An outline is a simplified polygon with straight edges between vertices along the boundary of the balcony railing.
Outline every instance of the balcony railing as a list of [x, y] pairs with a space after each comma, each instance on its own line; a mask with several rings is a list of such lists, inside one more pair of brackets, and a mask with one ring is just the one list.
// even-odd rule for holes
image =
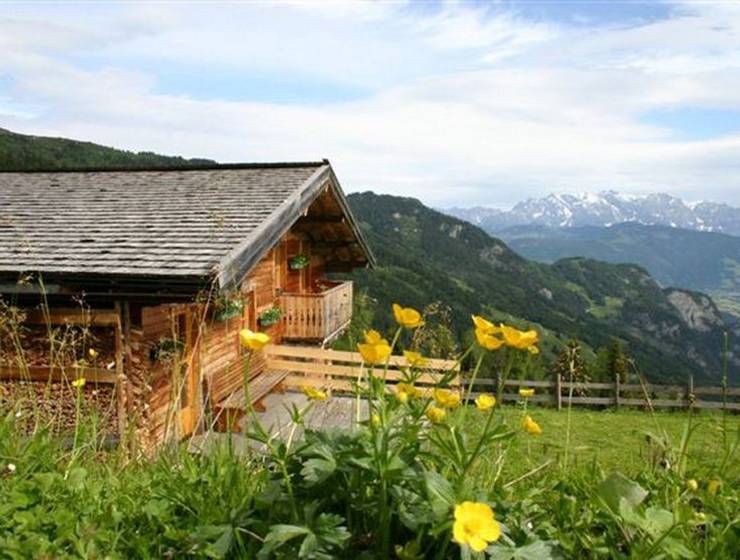
[[283, 313], [283, 338], [290, 340], [325, 341], [336, 336], [348, 326], [352, 316], [353, 291], [351, 282], [334, 282], [324, 281], [323, 285], [329, 287], [322, 292], [300, 294], [286, 293], [280, 296], [280, 307]]

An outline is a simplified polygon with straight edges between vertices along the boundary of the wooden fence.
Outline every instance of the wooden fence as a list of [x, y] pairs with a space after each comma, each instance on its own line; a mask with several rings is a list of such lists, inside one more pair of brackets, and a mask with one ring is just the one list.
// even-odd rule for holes
[[[341, 393], [353, 391], [354, 383], [367, 378], [368, 368], [361, 366], [362, 362], [361, 356], [355, 352], [349, 352], [305, 346], [269, 345], [264, 350], [267, 356], [267, 368], [276, 371], [289, 371], [283, 385], [289, 387], [309, 386]], [[452, 387], [460, 387], [459, 370], [457, 362], [449, 360], [430, 359], [423, 374], [415, 381], [420, 387], [436, 385], [442, 378], [448, 378], [448, 385]], [[403, 380], [406, 376], [399, 367], [407, 364], [403, 356], [391, 356], [387, 373], [382, 367], [373, 368], [373, 375], [385, 378], [390, 386]]]
[[[557, 379], [552, 381], [542, 380], [508, 380], [504, 382], [501, 397], [502, 402], [513, 402], [521, 399], [518, 393], [518, 388], [532, 388], [536, 390], [529, 402], [553, 406], [559, 409], [569, 404], [609, 407], [631, 406], [644, 407], [650, 405], [656, 408], [674, 408], [723, 409], [723, 396], [727, 396], [727, 410], [740, 411], [740, 388], [728, 388], [725, 393], [721, 387], [694, 386], [691, 378], [686, 385], [646, 385], [621, 383], [617, 380], [612, 383], [572, 383]], [[362, 361], [359, 353], [339, 351], [311, 346], [271, 345], [265, 348], [269, 370], [288, 372], [283, 385], [289, 388], [308, 386], [331, 390], [338, 393], [353, 392], [355, 382], [367, 376], [367, 368], [361, 366]], [[422, 388], [434, 385], [444, 378], [449, 378], [449, 385], [467, 391], [469, 387], [461, 375], [457, 362], [450, 360], [429, 359], [425, 373], [415, 382]], [[405, 375], [401, 368], [407, 364], [402, 356], [391, 356], [387, 374], [381, 366], [373, 369], [374, 376], [384, 377], [391, 386], [404, 379]], [[478, 378], [473, 387], [472, 396], [484, 393], [497, 394], [497, 379]]]
[[[568, 404], [612, 407], [629, 406], [644, 407], [650, 405], [656, 408], [676, 408], [723, 409], [723, 387], [694, 386], [691, 378], [686, 385], [670, 385], [648, 384], [644, 385], [620, 383], [618, 380], [612, 383], [599, 382], [589, 383], [572, 383], [558, 379], [551, 381], [543, 380], [505, 380], [501, 401], [509, 402], [520, 400], [518, 392], [505, 392], [512, 388], [534, 388], [536, 393], [529, 400], [534, 403], [551, 405], [560, 409]], [[477, 378], [473, 387], [472, 394], [489, 393], [496, 395], [498, 384], [496, 379]], [[740, 411], [740, 388], [726, 388], [727, 410]], [[710, 401], [700, 397], [713, 397]], [[469, 386], [463, 381], [466, 392]]]

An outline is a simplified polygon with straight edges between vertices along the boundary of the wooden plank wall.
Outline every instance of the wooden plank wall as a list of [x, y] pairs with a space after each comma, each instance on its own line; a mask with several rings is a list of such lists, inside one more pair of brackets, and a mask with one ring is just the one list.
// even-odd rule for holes
[[[282, 338], [282, 322], [266, 328], [260, 327], [256, 319], [260, 313], [278, 304], [278, 298], [281, 293], [294, 290], [298, 293], [309, 289], [309, 282], [322, 277], [324, 272], [324, 257], [311, 254], [309, 240], [289, 232], [282, 241], [261, 260], [244, 280], [241, 287], [246, 303], [243, 315], [224, 321], [210, 320], [201, 325], [200, 337], [194, 351], [198, 352], [199, 374], [209, 404], [223, 400], [242, 387], [243, 375], [243, 356], [239, 341], [238, 333], [244, 327], [263, 331], [270, 335], [274, 343], [280, 343]], [[172, 401], [171, 370], [153, 365], [151, 376], [151, 390], [149, 400], [149, 421], [153, 439], [158, 443], [170, 429], [166, 423], [172, 422], [171, 413]], [[139, 359], [149, 361], [149, 351], [163, 338], [172, 338], [171, 314], [183, 311], [186, 306], [197, 306], [197, 304], [166, 304], [142, 308], [142, 326], [144, 342], [141, 346]], [[311, 266], [301, 271], [289, 271], [286, 260], [302, 252], [311, 256]], [[260, 353], [252, 357], [250, 365], [250, 379], [265, 370], [266, 364], [265, 356]]]

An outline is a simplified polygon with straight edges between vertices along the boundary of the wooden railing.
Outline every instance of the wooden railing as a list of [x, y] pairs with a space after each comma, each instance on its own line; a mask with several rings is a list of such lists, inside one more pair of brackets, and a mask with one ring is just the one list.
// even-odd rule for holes
[[[723, 395], [727, 398], [727, 410], [740, 411], [740, 388], [727, 388], [726, 392], [722, 387], [700, 386], [694, 387], [691, 378], [686, 385], [670, 385], [646, 384], [644, 388], [641, 384], [613, 382], [572, 383], [555, 378], [555, 380], [505, 380], [503, 391], [522, 388], [535, 388], [535, 395], [528, 400], [535, 403], [553, 405], [559, 409], [569, 404], [612, 407], [631, 406], [661, 408], [673, 408], [724, 409]], [[474, 383], [472, 394], [488, 393], [495, 394], [497, 390], [497, 379], [479, 378]], [[501, 396], [504, 403], [520, 400], [518, 392], [504, 392]], [[701, 400], [702, 396], [713, 398]]]
[[[293, 388], [308, 386], [323, 389], [330, 389], [335, 392], [352, 392], [357, 381], [362, 386], [369, 374], [368, 367], [362, 365], [361, 356], [357, 353], [303, 346], [271, 345], [264, 349], [267, 356], [267, 368], [272, 370], [289, 372], [284, 382], [286, 387]], [[449, 360], [429, 360], [422, 374], [415, 383], [421, 387], [435, 385], [443, 380], [451, 387], [460, 387], [459, 363]], [[387, 373], [383, 367], [375, 367], [372, 371], [372, 375], [385, 378], [390, 387], [406, 377], [400, 368], [407, 364], [403, 356], [392, 356], [389, 361]]]
[[336, 282], [331, 288], [319, 293], [292, 294], [287, 293], [280, 296], [280, 307], [282, 311], [283, 331], [283, 338], [293, 340], [324, 341], [335, 336], [348, 326], [352, 316], [352, 303], [353, 297], [352, 282]]

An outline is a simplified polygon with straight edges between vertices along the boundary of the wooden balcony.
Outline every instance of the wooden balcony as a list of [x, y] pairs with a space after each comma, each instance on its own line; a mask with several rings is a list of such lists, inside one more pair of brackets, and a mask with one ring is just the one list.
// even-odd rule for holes
[[285, 293], [280, 296], [280, 307], [282, 311], [283, 331], [283, 338], [287, 340], [299, 340], [324, 342], [337, 336], [349, 325], [352, 316], [353, 298], [352, 282], [337, 282], [323, 281], [324, 290], [318, 292], [297, 294], [291, 293]]

